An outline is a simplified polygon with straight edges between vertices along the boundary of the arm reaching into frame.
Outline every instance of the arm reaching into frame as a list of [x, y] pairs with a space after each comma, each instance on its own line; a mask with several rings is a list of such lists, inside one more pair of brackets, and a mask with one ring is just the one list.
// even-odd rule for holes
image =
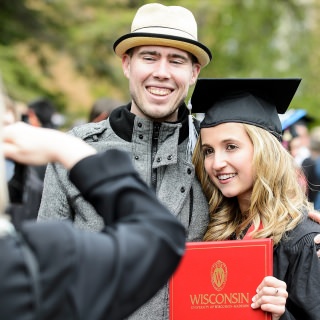
[[[185, 242], [185, 229], [166, 207], [161, 204], [152, 190], [143, 182], [131, 163], [130, 157], [125, 152], [118, 150], [109, 150], [99, 153], [83, 141], [58, 131], [33, 127], [20, 122], [2, 129], [3, 137], [2, 149], [5, 156], [15, 161], [35, 165], [54, 161], [59, 162], [69, 169], [69, 178], [80, 191], [83, 196], [106, 222], [102, 232], [84, 232], [73, 227], [71, 223], [60, 221], [26, 223], [18, 230], [25, 240], [26, 245], [32, 249], [36, 262], [40, 266], [38, 279], [41, 290], [41, 302], [39, 306], [43, 319], [77, 319], [80, 313], [86, 319], [100, 319], [105, 318], [116, 320], [125, 318], [153, 296], [168, 280], [184, 254]], [[1, 255], [6, 258], [1, 265], [0, 271], [7, 284], [0, 287], [1, 306], [0, 311], [0, 319], [18, 319], [22, 317], [21, 312], [26, 312], [26, 306], [35, 304], [33, 294], [25, 294], [26, 287], [30, 288], [30, 276], [25, 271], [25, 261], [20, 253], [21, 243], [15, 244], [8, 236], [7, 246], [2, 246]], [[36, 318], [30, 309], [29, 318]], [[14, 291], [14, 298], [10, 293]]]

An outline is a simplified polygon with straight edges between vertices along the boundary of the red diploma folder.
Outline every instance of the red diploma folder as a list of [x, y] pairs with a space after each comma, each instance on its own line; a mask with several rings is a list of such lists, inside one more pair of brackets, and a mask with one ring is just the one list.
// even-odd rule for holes
[[206, 242], [188, 242], [186, 246], [186, 253], [176, 271], [171, 278], [169, 283], [170, 311], [170, 320], [243, 320], [271, 320], [271, 315], [259, 309], [251, 309], [252, 298], [256, 293], [256, 289], [264, 277], [273, 274], [273, 247], [271, 239], [253, 239], [251, 240], [242, 240]]

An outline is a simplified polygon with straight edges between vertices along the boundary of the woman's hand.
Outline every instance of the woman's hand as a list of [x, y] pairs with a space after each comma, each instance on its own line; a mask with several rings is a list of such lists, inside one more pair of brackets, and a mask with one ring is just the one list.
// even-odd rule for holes
[[272, 320], [278, 320], [284, 314], [285, 310], [286, 301], [288, 296], [286, 289], [286, 283], [276, 278], [271, 276], [266, 276], [263, 280], [258, 287], [256, 291], [257, 293], [252, 299], [253, 302], [250, 306], [254, 309], [260, 308], [264, 311], [268, 312], [272, 314]]

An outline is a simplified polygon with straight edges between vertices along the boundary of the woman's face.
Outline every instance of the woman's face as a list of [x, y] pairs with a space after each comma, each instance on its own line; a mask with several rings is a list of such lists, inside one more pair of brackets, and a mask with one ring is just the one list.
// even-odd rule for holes
[[252, 143], [244, 128], [243, 124], [239, 123], [225, 123], [214, 127], [201, 129], [202, 151], [205, 157], [204, 164], [205, 169], [211, 180], [219, 189], [225, 197], [237, 197], [242, 212], [247, 209], [249, 205], [254, 181], [254, 174], [252, 166], [253, 156], [254, 151]]

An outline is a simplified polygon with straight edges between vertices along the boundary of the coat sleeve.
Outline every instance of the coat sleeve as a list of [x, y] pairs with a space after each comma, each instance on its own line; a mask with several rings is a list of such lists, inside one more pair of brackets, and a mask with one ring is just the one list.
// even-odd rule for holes
[[70, 171], [70, 179], [81, 192], [85, 199], [93, 205], [95, 209], [102, 217], [106, 226], [101, 234], [87, 232], [85, 238], [79, 239], [78, 247], [82, 248], [77, 275], [72, 291], [77, 308], [84, 319], [95, 319], [99, 318], [116, 319], [122, 319], [134, 311], [150, 298], [166, 283], [178, 264], [184, 252], [185, 244], [185, 232], [183, 227], [176, 219], [157, 199], [154, 193], [139, 177], [132, 165], [130, 158], [126, 153], [116, 150], [110, 150], [82, 160]]
[[[67, 182], [67, 173], [61, 165], [53, 163], [49, 163], [47, 167], [44, 182], [41, 202], [37, 217], [37, 221], [43, 221], [53, 219], [68, 219], [72, 220], [72, 214], [69, 207], [67, 196], [65, 189], [70, 190], [75, 187], [69, 182]], [[64, 188], [62, 188], [62, 183], [69, 184]]]
[[[52, 163], [48, 164], [44, 179], [42, 197], [39, 209], [37, 215], [37, 221], [57, 220], [55, 219], [72, 221], [77, 228], [96, 231], [101, 231], [104, 225], [103, 220], [96, 212], [91, 204], [84, 200], [78, 189], [68, 178], [68, 171], [63, 166], [58, 163]], [[88, 139], [82, 134], [74, 128], [67, 133], [77, 137], [96, 148], [97, 148], [96, 142], [92, 139]], [[93, 128], [90, 127], [91, 124], [84, 124], [86, 130], [92, 134]], [[104, 144], [101, 140], [100, 144]], [[105, 151], [105, 144], [103, 149]]]
[[286, 282], [287, 286], [288, 296], [285, 313], [280, 320], [296, 320], [300, 319], [309, 320], [317, 319], [320, 314], [320, 260], [317, 256], [314, 238], [320, 231], [320, 226], [307, 218], [289, 237], [288, 239], [275, 250], [274, 259], [274, 272], [276, 277]]
[[[47, 166], [43, 182], [43, 189], [41, 201], [37, 216], [37, 221], [60, 220], [70, 220], [74, 222], [75, 216], [75, 202], [74, 198], [78, 198], [79, 192], [75, 186], [71, 182], [68, 177], [68, 172], [60, 163], [49, 163]], [[67, 134], [77, 136], [74, 128], [67, 132]], [[100, 231], [102, 228], [91, 228]], [[90, 229], [89, 224], [86, 229]]]

